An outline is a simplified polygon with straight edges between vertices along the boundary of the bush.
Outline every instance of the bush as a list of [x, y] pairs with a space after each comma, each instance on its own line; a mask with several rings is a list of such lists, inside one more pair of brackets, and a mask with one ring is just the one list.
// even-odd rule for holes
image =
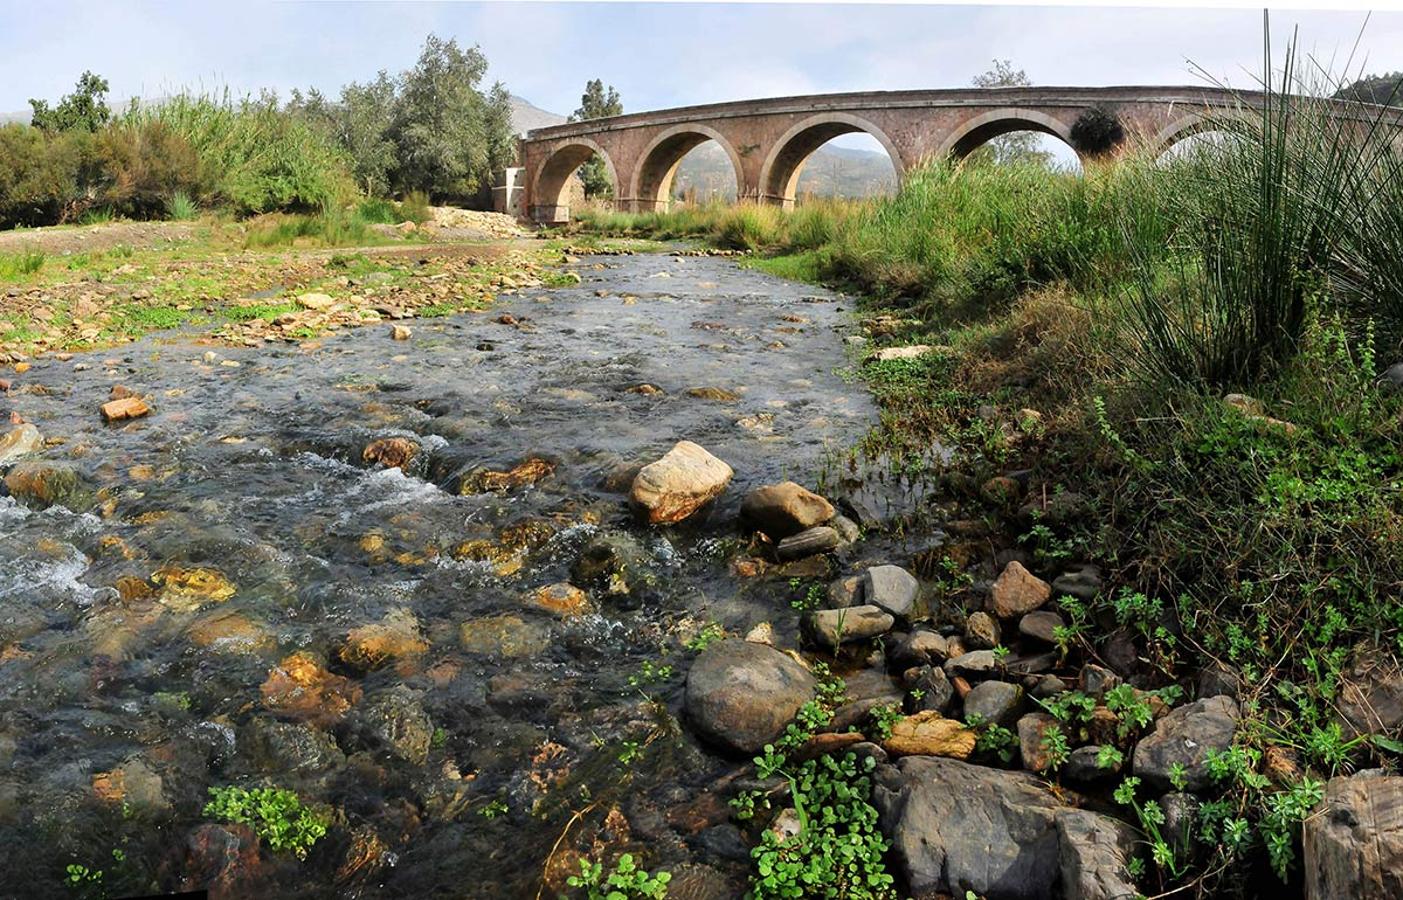
[[97, 167], [94, 136], [86, 132], [76, 131], [48, 133], [25, 125], [0, 125], [0, 227], [48, 225], [73, 218], [96, 200], [95, 176]]
[[164, 217], [169, 212], [172, 195], [181, 192], [188, 202], [191, 195], [202, 196], [208, 193], [200, 159], [189, 143], [160, 119], [141, 122], [123, 121], [102, 131], [97, 138], [97, 164], [102, 168], [98, 202], [118, 216], [140, 219]]

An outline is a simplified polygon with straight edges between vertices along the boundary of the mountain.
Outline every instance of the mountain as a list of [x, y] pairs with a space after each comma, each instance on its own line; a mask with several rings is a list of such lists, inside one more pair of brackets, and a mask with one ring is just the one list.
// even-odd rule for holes
[[519, 137], [531, 130], [561, 124], [567, 121], [567, 117], [541, 109], [523, 98], [512, 94], [510, 98], [511, 108], [511, 122], [513, 130]]

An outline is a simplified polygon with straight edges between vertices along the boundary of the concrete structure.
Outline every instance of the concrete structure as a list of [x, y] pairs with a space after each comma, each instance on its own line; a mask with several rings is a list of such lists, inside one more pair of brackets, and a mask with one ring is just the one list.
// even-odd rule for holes
[[739, 199], [792, 206], [800, 169], [810, 154], [831, 139], [844, 133], [865, 132], [878, 140], [891, 157], [898, 179], [925, 159], [948, 157], [959, 159], [991, 139], [1010, 132], [1029, 130], [1053, 135], [1068, 144], [1083, 159], [1112, 155], [1129, 146], [1147, 146], [1160, 150], [1204, 127], [1206, 112], [1232, 110], [1259, 101], [1259, 96], [1201, 87], [1018, 87], [836, 94], [745, 101], [662, 110], [559, 125], [530, 131], [521, 144], [527, 210], [538, 223], [559, 223], [570, 218], [566, 189], [572, 173], [595, 154], [600, 155], [614, 183], [617, 208], [639, 212], [667, 208], [674, 172], [685, 154], [705, 140], [715, 140], [732, 160]]
[[497, 174], [492, 191], [494, 212], [512, 215], [518, 218], [524, 217], [525, 209], [523, 204], [524, 194], [524, 169], [519, 167], [509, 167]]

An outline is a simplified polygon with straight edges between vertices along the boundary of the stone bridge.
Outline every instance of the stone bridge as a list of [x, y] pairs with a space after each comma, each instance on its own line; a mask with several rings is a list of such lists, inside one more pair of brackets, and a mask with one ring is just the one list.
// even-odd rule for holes
[[1201, 127], [1206, 111], [1233, 109], [1259, 96], [1203, 87], [1017, 87], [831, 94], [722, 103], [630, 114], [532, 130], [521, 143], [525, 207], [533, 219], [544, 224], [568, 221], [567, 181], [579, 166], [598, 154], [614, 183], [615, 206], [628, 212], [666, 209], [676, 168], [690, 149], [714, 139], [732, 161], [739, 199], [792, 206], [799, 174], [807, 157], [833, 137], [863, 131], [881, 143], [891, 158], [898, 178], [926, 159], [963, 157], [994, 137], [1018, 130], [1051, 134], [1068, 144], [1083, 160], [1110, 155], [1128, 146], [1147, 146], [1161, 151]]

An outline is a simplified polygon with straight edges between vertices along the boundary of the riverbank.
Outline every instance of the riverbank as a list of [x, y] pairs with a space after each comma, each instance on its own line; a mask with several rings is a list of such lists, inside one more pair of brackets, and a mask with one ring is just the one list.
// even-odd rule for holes
[[[1213, 341], [1241, 340], [1244, 354], [1273, 344], [1279, 333], [1248, 340], [1233, 323], [1252, 316], [1245, 295], [1175, 295], [1197, 289], [1195, 247], [1154, 183], [1179, 184], [1192, 202], [1194, 181], [1128, 166], [1075, 177], [1028, 171], [918, 172], [894, 200], [782, 212], [752, 207], [683, 210], [676, 215], [586, 217], [582, 230], [643, 237], [681, 234], [759, 252], [747, 266], [861, 292], [865, 361], [859, 371], [878, 401], [882, 418], [837, 470], [886, 474], [926, 500], [893, 527], [936, 539], [930, 551], [906, 561], [925, 582], [939, 636], [993, 652], [987, 671], [971, 677], [939, 650], [904, 656], [905, 641], [887, 644], [887, 661], [935, 662], [963, 680], [936, 713], [973, 730], [973, 758], [996, 769], [1020, 768], [1086, 798], [1133, 830], [1104, 843], [1122, 847], [1127, 890], [1219, 896], [1355, 893], [1328, 861], [1338, 835], [1323, 835], [1319, 805], [1392, 804], [1401, 796], [1398, 778], [1349, 775], [1396, 772], [1403, 731], [1397, 634], [1403, 563], [1397, 549], [1403, 518], [1403, 346], [1386, 295], [1366, 309], [1321, 288], [1311, 294], [1293, 340], [1270, 351], [1257, 369], [1212, 369]], [[934, 852], [929, 830], [952, 812], [913, 788], [877, 782], [878, 807], [920, 818], [905, 839], [883, 818], [902, 875], [912, 887], [995, 896], [1034, 896], [1014, 886], [1037, 878], [1018, 868], [1008, 882], [956, 881], [948, 855], [957, 839], [942, 830]], [[906, 673], [905, 713], [916, 713], [937, 690], [920, 668]], [[1266, 277], [1278, 263], [1243, 251], [1233, 262]], [[1023, 791], [996, 777], [977, 791]], [[959, 746], [965, 731], [938, 725]], [[1246, 291], [1250, 279], [1218, 287]]]

